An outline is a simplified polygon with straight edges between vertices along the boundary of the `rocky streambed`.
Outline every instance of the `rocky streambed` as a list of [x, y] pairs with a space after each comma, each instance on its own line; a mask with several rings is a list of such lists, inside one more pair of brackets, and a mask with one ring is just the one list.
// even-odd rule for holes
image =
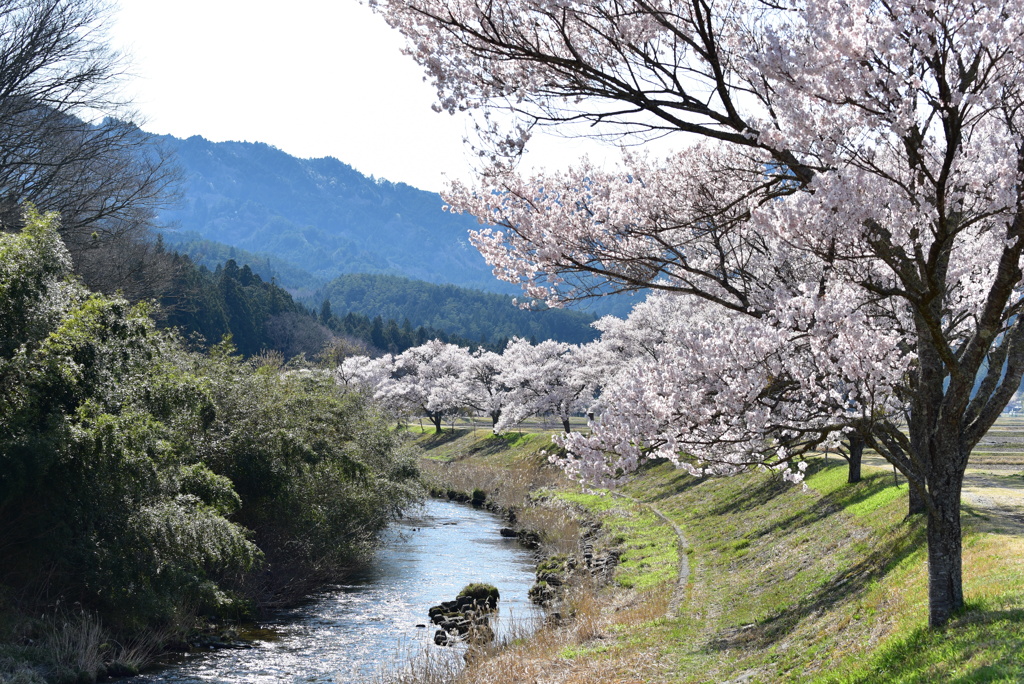
[[453, 598], [469, 583], [485, 581], [500, 590], [501, 602], [487, 617], [487, 629], [500, 639], [514, 628], [518, 631], [540, 620], [543, 613], [528, 598], [528, 591], [535, 581], [536, 555], [514, 538], [500, 535], [503, 518], [487, 510], [449, 501], [428, 500], [421, 509], [397, 524], [368, 568], [305, 604], [277, 614], [258, 626], [264, 630], [250, 648], [198, 648], [159, 671], [122, 681], [140, 684], [252, 683], [357, 681], [371, 677], [375, 671], [396, 665], [429, 648], [460, 660], [468, 642], [462, 638], [452, 647], [434, 645], [435, 630], [428, 627], [428, 610]]

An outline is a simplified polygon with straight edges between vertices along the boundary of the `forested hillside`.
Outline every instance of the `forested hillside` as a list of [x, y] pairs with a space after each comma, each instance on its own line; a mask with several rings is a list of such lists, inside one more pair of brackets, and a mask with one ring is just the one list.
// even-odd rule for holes
[[541, 311], [522, 310], [515, 305], [511, 296], [476, 291], [449, 285], [438, 285], [385, 275], [354, 274], [339, 277], [326, 286], [318, 297], [329, 302], [334, 311], [348, 311], [400, 321], [408, 320], [412, 326], [427, 326], [476, 341], [493, 344], [511, 337], [534, 338], [538, 340], [550, 339], [577, 344], [595, 340], [598, 332], [589, 325], [596, 319], [593, 315], [575, 311], [554, 309]]
[[286, 289], [297, 299], [311, 299], [326, 281], [317, 277], [295, 264], [275, 255], [254, 252], [203, 238], [200, 234], [193, 231], [172, 231], [164, 231], [161, 236], [165, 244], [175, 251], [188, 256], [197, 264], [212, 270], [230, 260], [248, 266], [265, 281], [273, 282]]
[[229, 337], [234, 348], [246, 357], [268, 352], [278, 352], [287, 360], [304, 353], [308, 361], [334, 362], [344, 353], [398, 353], [432, 338], [465, 346], [476, 346], [477, 342], [444, 331], [422, 326], [412, 327], [410, 323], [351, 313], [333, 314], [328, 303], [322, 307], [318, 316], [273, 282], [265, 281], [247, 265], [240, 266], [232, 259], [212, 270], [194, 264], [189, 257], [172, 252], [167, 254], [173, 275], [155, 313], [161, 326], [175, 329], [196, 347], [208, 348]]
[[183, 201], [177, 208], [161, 210], [160, 220], [210, 240], [264, 255], [269, 254], [290, 262], [325, 281], [344, 273], [391, 273], [433, 282], [448, 282], [495, 291], [512, 291], [497, 281], [479, 253], [468, 243], [467, 231], [477, 224], [473, 218], [443, 211], [443, 200], [435, 193], [422, 191], [403, 184], [368, 178], [334, 158], [301, 160], [263, 143], [231, 142], [214, 143], [197, 136], [184, 140], [162, 135], [159, 139], [174, 153], [184, 172]]
[[317, 321], [304, 307], [296, 303], [287, 292], [273, 284], [265, 282], [247, 266], [239, 267], [232, 259], [212, 272], [204, 267], [196, 267], [181, 256], [182, 261], [175, 277], [173, 286], [162, 298], [162, 319], [168, 326], [178, 328], [186, 336], [200, 335], [203, 343], [216, 344], [229, 334], [239, 352], [248, 356], [267, 350], [291, 351], [298, 339], [309, 338], [299, 351], [315, 354], [326, 342], [326, 335], [317, 328]]

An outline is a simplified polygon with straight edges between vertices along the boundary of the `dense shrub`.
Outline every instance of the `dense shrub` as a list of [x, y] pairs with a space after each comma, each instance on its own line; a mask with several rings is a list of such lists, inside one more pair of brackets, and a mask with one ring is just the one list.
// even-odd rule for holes
[[332, 577], [371, 548], [380, 530], [419, 494], [413, 461], [402, 454], [386, 422], [364, 396], [344, 392], [327, 376], [290, 369], [271, 359], [244, 360], [225, 342], [206, 355], [188, 351], [173, 334], [157, 330], [146, 306], [88, 292], [70, 276], [70, 262], [56, 232], [57, 217], [29, 213], [22, 234], [0, 234], [0, 558], [0, 613], [45, 614], [68, 604], [101, 618], [106, 628], [129, 633], [145, 627], [187, 624], [190, 614], [237, 615], [267, 597], [266, 577], [305, 587]]
[[415, 460], [403, 450], [385, 418], [363, 395], [340, 388], [327, 373], [284, 368], [275, 356], [245, 361], [223, 344], [214, 348], [209, 356], [189, 355], [195, 371], [208, 379], [215, 416], [205, 435], [206, 464], [232, 482], [242, 502], [235, 519], [254, 531], [256, 541], [271, 562], [268, 569], [285, 575], [278, 580], [293, 581], [296, 574], [314, 580], [331, 576], [370, 549], [383, 527], [420, 494]]

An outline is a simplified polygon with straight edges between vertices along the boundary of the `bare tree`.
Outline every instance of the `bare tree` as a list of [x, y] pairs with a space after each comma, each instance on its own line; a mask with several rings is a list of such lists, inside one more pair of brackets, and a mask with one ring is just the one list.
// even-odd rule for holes
[[116, 94], [122, 70], [122, 58], [109, 48], [102, 29], [111, 7], [100, 0], [0, 0], [0, 226], [8, 230], [21, 227], [23, 205], [30, 202], [41, 210], [61, 213], [61, 234], [71, 252], [77, 268], [92, 288], [109, 291], [120, 289], [130, 296], [151, 297], [160, 292], [157, 286], [139, 290], [139, 270], [105, 262], [112, 259], [123, 262], [128, 254], [147, 256], [142, 263], [153, 262], [159, 252], [149, 243], [156, 210], [174, 200], [179, 174], [169, 155], [154, 138], [137, 129], [127, 103]]

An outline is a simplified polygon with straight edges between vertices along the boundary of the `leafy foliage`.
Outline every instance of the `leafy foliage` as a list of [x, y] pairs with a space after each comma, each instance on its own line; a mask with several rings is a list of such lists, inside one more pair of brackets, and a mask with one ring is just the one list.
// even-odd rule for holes
[[[0, 308], [3, 312], [0, 371], [0, 554], [4, 559], [0, 595], [18, 597], [22, 610], [46, 611], [50, 601], [77, 601], [115, 627], [130, 630], [161, 623], [180, 624], [193, 611], [217, 614], [237, 607], [239, 592], [258, 604], [264, 597], [250, 578], [291, 573], [307, 582], [323, 580], [370, 549], [380, 529], [418, 495], [415, 467], [400, 452], [386, 423], [363, 396], [342, 390], [329, 377], [291, 371], [265, 359], [247, 361], [225, 342], [204, 355], [186, 350], [177, 335], [158, 330], [145, 306], [89, 292], [74, 281], [57, 229], [57, 217], [29, 212], [21, 234], [0, 234]], [[245, 268], [224, 278], [244, 288]], [[286, 556], [296, 561], [285, 565], [273, 562]], [[253, 275], [248, 286], [260, 288]]]

